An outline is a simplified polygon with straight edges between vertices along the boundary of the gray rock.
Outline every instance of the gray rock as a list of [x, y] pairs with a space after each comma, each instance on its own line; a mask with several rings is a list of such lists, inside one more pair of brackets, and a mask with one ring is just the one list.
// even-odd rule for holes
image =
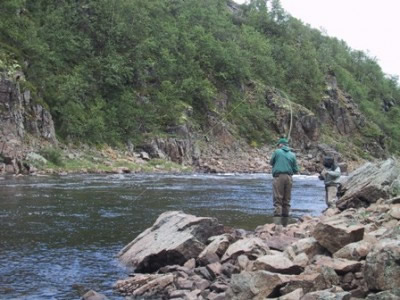
[[397, 289], [389, 290], [385, 291], [374, 294], [370, 294], [365, 298], [368, 300], [400, 300], [400, 288], [395, 288]]
[[373, 245], [369, 242], [364, 240], [353, 243], [351, 243], [345, 246], [333, 254], [333, 257], [337, 258], [341, 258], [351, 260], [358, 260], [365, 259], [365, 258], [373, 247]]
[[359, 241], [363, 239], [364, 231], [364, 227], [355, 220], [348, 215], [344, 216], [340, 215], [334, 215], [336, 216], [329, 217], [322, 220], [317, 224], [313, 233], [314, 238], [325, 248], [331, 253], [334, 253], [348, 244]]
[[294, 243], [285, 250], [284, 252], [290, 259], [294, 259], [297, 255], [304, 253], [305, 253], [310, 260], [313, 257], [318, 254], [323, 254], [325, 251], [313, 236], [309, 238], [307, 238], [301, 239]]
[[272, 295], [276, 288], [288, 281], [287, 275], [282, 275], [264, 271], [248, 272], [244, 271], [239, 274], [233, 274], [231, 280], [230, 285], [226, 293], [228, 299], [235, 300], [246, 300], [253, 299], [258, 300], [264, 299]]
[[338, 258], [333, 258], [326, 256], [318, 256], [314, 259], [316, 259], [315, 263], [316, 265], [329, 267], [333, 269], [339, 274], [344, 274], [350, 272], [356, 272], [360, 271], [362, 264], [362, 263], [357, 261]]
[[304, 269], [302, 266], [296, 265], [282, 254], [278, 254], [274, 255], [266, 255], [258, 258], [254, 263], [254, 270], [263, 270], [268, 271], [273, 273], [288, 274], [300, 274]]
[[332, 292], [329, 290], [324, 290], [322, 291], [317, 291], [309, 293], [305, 295], [300, 299], [305, 300], [348, 300], [352, 297], [350, 292]]
[[166, 293], [166, 288], [174, 283], [174, 274], [138, 274], [133, 277], [123, 280], [118, 280], [114, 288], [124, 295], [141, 296], [149, 297], [153, 296]]
[[379, 241], [368, 255], [366, 259], [366, 263], [364, 271], [364, 277], [368, 287], [371, 290], [387, 290], [400, 287], [400, 240], [384, 239]]
[[118, 256], [121, 261], [126, 264], [135, 268], [137, 272], [153, 272], [164, 266], [176, 264], [183, 265], [187, 260], [197, 257], [205, 247], [205, 243], [209, 237], [223, 231], [223, 226], [219, 224], [215, 218], [202, 218], [176, 211], [166, 212], [160, 215], [152, 227], [147, 229], [143, 232], [135, 239], [121, 250]]
[[90, 290], [82, 296], [82, 300], [106, 300], [109, 299], [105, 296], [93, 290]]
[[352, 207], [361, 207], [376, 202], [379, 198], [388, 199], [397, 193], [398, 185], [397, 185], [400, 179], [400, 163], [394, 159], [389, 159], [381, 163], [377, 164], [368, 163], [356, 170], [347, 177], [341, 180], [341, 196], [337, 203], [337, 207], [343, 210], [344, 209]]
[[236, 260], [237, 256], [244, 254], [250, 257], [255, 258], [262, 256], [267, 254], [268, 247], [264, 241], [259, 238], [245, 238], [235, 242], [231, 245], [229, 247], [226, 251], [221, 260], [222, 262], [226, 262], [227, 260], [232, 259]]
[[28, 153], [25, 159], [27, 162], [32, 163], [37, 163], [41, 165], [43, 165], [47, 163], [47, 161], [44, 157], [39, 154], [33, 152], [29, 152], [31, 153]]

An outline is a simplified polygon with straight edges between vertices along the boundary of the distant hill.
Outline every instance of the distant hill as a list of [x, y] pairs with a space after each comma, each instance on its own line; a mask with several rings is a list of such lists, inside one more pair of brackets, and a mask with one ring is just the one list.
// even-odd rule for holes
[[58, 140], [115, 145], [132, 144], [138, 147], [157, 137], [165, 138], [177, 136], [177, 129], [185, 128], [187, 135], [217, 135], [216, 126], [225, 128], [222, 136], [245, 141], [249, 145], [256, 148], [273, 141], [279, 136], [288, 134], [292, 122], [291, 137], [295, 146], [305, 151], [322, 143], [331, 146], [346, 156], [377, 157], [400, 153], [400, 90], [397, 78], [386, 76], [375, 59], [362, 52], [351, 49], [346, 43], [307, 26], [284, 11], [278, 0], [253, 0], [247, 5], [238, 5], [228, 0], [117, 0], [66, 0], [60, 1], [38, 0], [2, 0], [0, 11], [0, 72], [15, 80], [19, 71], [25, 77], [18, 80], [22, 90], [29, 90], [33, 102], [49, 110], [55, 123]]

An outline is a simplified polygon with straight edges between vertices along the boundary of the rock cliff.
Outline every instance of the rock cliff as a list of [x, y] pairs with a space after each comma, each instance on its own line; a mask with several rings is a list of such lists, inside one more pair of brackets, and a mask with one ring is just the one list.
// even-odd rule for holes
[[32, 99], [30, 91], [26, 89], [22, 90], [19, 82], [0, 74], [0, 168], [0, 172], [13, 173], [18, 173], [24, 170], [23, 161], [29, 151], [40, 148], [41, 141], [55, 145], [57, 141], [53, 122], [51, 114], [39, 104], [35, 103]]

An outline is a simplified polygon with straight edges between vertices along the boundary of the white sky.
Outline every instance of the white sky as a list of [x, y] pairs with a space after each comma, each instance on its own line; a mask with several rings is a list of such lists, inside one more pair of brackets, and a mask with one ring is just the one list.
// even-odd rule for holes
[[[289, 14], [318, 29], [324, 28], [328, 35], [336, 37], [345, 41], [353, 49], [362, 50], [368, 53], [372, 57], [376, 57], [383, 71], [387, 74], [400, 76], [400, 0], [319, 0], [281, 0], [282, 6]], [[245, 3], [247, 0], [234, 0], [238, 3]]]

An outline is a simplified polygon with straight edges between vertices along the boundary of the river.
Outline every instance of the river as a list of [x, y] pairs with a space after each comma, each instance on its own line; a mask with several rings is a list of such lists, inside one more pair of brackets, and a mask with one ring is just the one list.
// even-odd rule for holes
[[[147, 175], [130, 174], [126, 175], [79, 175], [44, 177], [0, 177], [0, 299], [79, 299], [78, 290], [85, 288], [93, 289], [106, 295], [113, 299], [122, 299], [112, 292], [112, 285], [119, 279], [125, 278], [129, 271], [122, 267], [115, 258], [119, 250], [152, 224], [161, 213], [170, 210], [179, 210], [199, 216], [217, 217], [224, 225], [251, 230], [262, 224], [270, 222], [273, 210], [272, 199], [272, 176], [267, 174], [183, 175]], [[295, 176], [292, 197], [292, 216], [297, 217], [307, 214], [318, 215], [325, 209], [323, 183], [315, 177], [303, 176]]]

